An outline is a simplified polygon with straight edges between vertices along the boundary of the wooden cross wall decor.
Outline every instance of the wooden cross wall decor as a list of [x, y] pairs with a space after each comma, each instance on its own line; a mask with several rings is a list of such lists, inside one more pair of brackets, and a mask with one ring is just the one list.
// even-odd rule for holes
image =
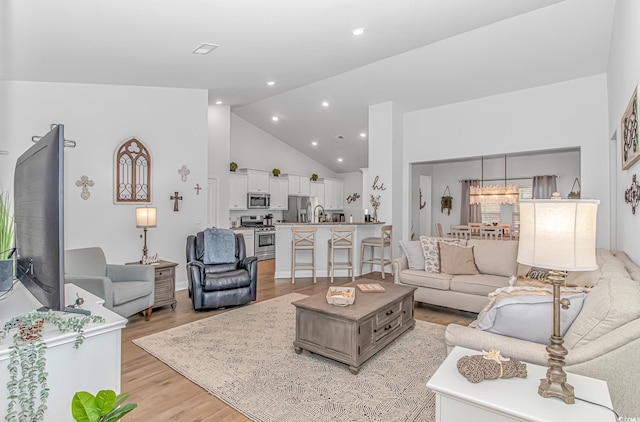
[[196, 190], [197, 194], [198, 196], [200, 192], [200, 190], [204, 189], [201, 187], [200, 187], [199, 183], [198, 182], [194, 188]]
[[179, 205], [178, 201], [183, 199], [183, 197], [181, 196], [179, 196], [179, 192], [177, 190], [174, 195], [169, 198], [172, 200], [174, 200], [174, 207], [173, 211], [176, 212], [180, 211], [179, 210]]

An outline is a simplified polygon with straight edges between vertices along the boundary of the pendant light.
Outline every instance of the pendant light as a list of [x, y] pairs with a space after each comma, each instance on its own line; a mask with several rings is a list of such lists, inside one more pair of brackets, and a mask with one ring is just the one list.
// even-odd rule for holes
[[519, 187], [516, 185], [507, 185], [507, 158], [505, 153], [504, 160], [504, 185], [494, 185], [484, 186], [484, 157], [481, 157], [481, 186], [470, 186], [470, 204], [513, 204], [518, 203], [519, 197]]

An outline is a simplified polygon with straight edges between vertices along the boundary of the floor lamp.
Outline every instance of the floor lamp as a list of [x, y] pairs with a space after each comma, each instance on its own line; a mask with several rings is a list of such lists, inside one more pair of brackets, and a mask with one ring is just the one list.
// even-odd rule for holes
[[147, 245], [147, 229], [150, 227], [156, 227], [157, 221], [156, 214], [156, 208], [150, 207], [141, 207], [136, 209], [136, 228], [144, 228], [144, 237], [143, 258], [140, 263], [142, 263], [147, 255], [148, 250]]
[[563, 338], [560, 333], [560, 307], [567, 310], [570, 304], [567, 298], [560, 299], [560, 287], [566, 280], [566, 271], [588, 271], [597, 269], [595, 253], [596, 223], [598, 200], [570, 200], [553, 199], [543, 200], [520, 201], [520, 235], [517, 261], [522, 264], [542, 268], [551, 269], [548, 280], [553, 286], [553, 331], [546, 349], [549, 355], [546, 379], [541, 379], [538, 392], [543, 398], [556, 397], [571, 405], [575, 402], [574, 388], [567, 382], [567, 376], [563, 368], [568, 351], [563, 345]]

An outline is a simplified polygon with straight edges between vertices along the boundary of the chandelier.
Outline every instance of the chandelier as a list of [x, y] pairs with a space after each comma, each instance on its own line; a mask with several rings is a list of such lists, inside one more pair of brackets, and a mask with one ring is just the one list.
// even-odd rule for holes
[[484, 186], [484, 157], [481, 158], [482, 167], [481, 170], [482, 178], [480, 186], [470, 186], [470, 204], [513, 204], [518, 203], [519, 197], [519, 187], [516, 185], [507, 185], [507, 169], [506, 154], [503, 161], [505, 162], [504, 169], [505, 174], [504, 181], [504, 185], [492, 185]]

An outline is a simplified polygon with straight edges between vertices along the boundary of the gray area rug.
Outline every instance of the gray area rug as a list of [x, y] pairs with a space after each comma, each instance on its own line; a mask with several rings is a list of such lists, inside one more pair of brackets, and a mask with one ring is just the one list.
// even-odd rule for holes
[[299, 355], [294, 352], [292, 343], [295, 337], [295, 307], [290, 303], [306, 296], [295, 293], [242, 307], [192, 323], [134, 340], [134, 343], [246, 416], [257, 421], [434, 421], [435, 396], [425, 384], [445, 358], [444, 326], [418, 321], [414, 329], [406, 332], [363, 365], [358, 375], [352, 375], [346, 365], [305, 351]]

